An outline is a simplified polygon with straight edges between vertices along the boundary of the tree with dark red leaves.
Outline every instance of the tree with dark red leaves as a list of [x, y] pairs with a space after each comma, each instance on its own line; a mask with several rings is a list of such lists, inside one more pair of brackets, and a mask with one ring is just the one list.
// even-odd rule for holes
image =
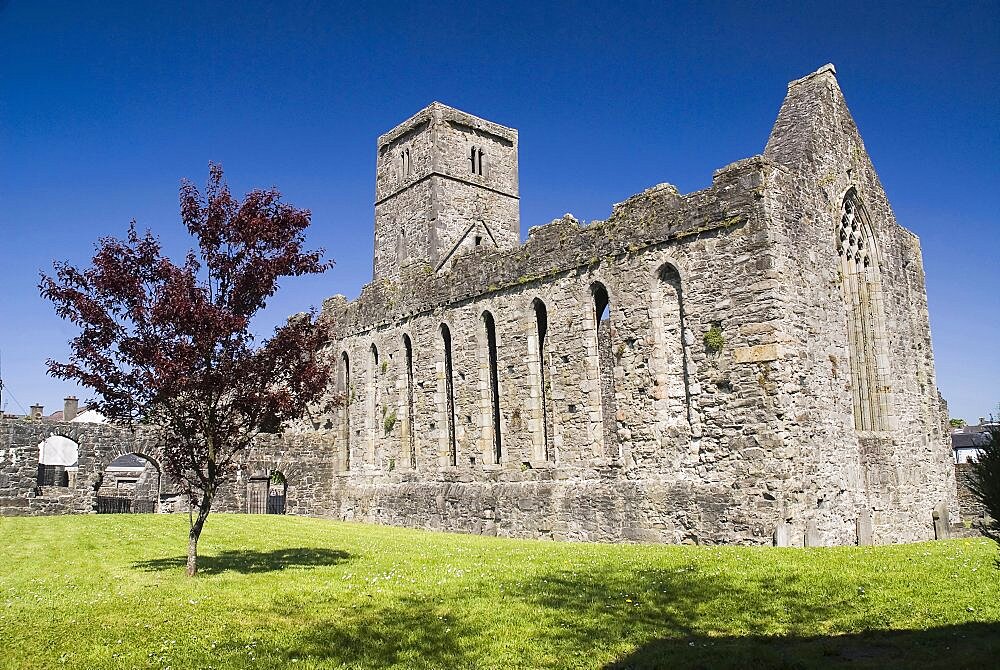
[[182, 221], [197, 243], [179, 266], [162, 255], [160, 243], [149, 231], [139, 236], [133, 220], [125, 240], [106, 237], [98, 241], [91, 268], [81, 270], [64, 263], [56, 263], [54, 276], [41, 275], [40, 294], [54, 303], [57, 314], [82, 329], [71, 341], [69, 362], [47, 361], [51, 376], [75, 381], [96, 391], [95, 408], [120, 424], [148, 423], [163, 428], [163, 467], [191, 498], [187, 570], [190, 576], [197, 572], [197, 543], [220, 486], [233, 478], [240, 455], [260, 432], [273, 430], [284, 421], [301, 417], [326, 389], [330, 370], [315, 354], [323, 344], [323, 331], [312, 312], [294, 317], [259, 344], [250, 332], [250, 322], [277, 290], [280, 278], [325, 272], [333, 264], [322, 259], [323, 251], [304, 251], [304, 232], [310, 223], [310, 212], [282, 203], [278, 190], [253, 190], [240, 202], [231, 196], [220, 167], [213, 164], [204, 196], [190, 181], [181, 182], [180, 197]]

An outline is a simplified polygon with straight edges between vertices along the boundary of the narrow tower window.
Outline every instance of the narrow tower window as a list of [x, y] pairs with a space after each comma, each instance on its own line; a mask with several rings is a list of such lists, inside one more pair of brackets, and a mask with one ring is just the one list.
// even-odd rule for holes
[[495, 320], [491, 313], [486, 311], [483, 316], [487, 344], [488, 372], [488, 390], [490, 402], [490, 416], [492, 432], [493, 459], [495, 463], [500, 463], [502, 459], [502, 445], [501, 438], [499, 385], [498, 372], [498, 361], [496, 331]]
[[409, 148], [404, 148], [401, 153], [401, 173], [404, 178], [412, 175], [412, 167]]
[[482, 148], [474, 145], [470, 148], [470, 154], [469, 158], [470, 162], [470, 169], [471, 173], [481, 176], [483, 175], [483, 164], [484, 152]]
[[410, 468], [416, 468], [416, 456], [414, 430], [415, 430], [414, 421], [414, 388], [413, 365], [413, 354], [412, 343], [408, 335], [404, 333], [403, 338], [405, 353], [406, 375], [406, 404], [407, 408], [406, 417], [406, 441], [409, 454]]
[[444, 352], [445, 394], [445, 405], [447, 432], [448, 454], [448, 463], [453, 466], [457, 465], [457, 451], [454, 389], [453, 378], [452, 339], [450, 331], [447, 325], [441, 324], [441, 333]]

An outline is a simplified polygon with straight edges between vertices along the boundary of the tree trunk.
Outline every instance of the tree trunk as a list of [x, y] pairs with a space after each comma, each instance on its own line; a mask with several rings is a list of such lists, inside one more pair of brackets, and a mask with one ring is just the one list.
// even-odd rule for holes
[[189, 537], [186, 570], [188, 576], [195, 576], [197, 572], [197, 545], [206, 520], [210, 512], [212, 501], [212, 497], [208, 491], [203, 493], [199, 506], [197, 518], [191, 525], [189, 532]]

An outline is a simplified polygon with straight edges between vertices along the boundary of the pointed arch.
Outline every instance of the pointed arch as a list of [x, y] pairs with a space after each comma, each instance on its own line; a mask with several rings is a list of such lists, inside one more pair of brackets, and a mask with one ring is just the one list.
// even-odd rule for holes
[[854, 420], [856, 429], [866, 431], [888, 431], [889, 393], [884, 311], [880, 277], [880, 256], [870, 217], [856, 189], [852, 187], [844, 194], [836, 230], [835, 243], [840, 262], [840, 271], [842, 290], [847, 311], [848, 339]]
[[405, 443], [411, 468], [416, 468], [415, 427], [413, 347], [411, 339], [405, 332], [402, 336], [405, 360], [405, 382], [406, 386], [405, 395], [406, 406]]
[[498, 464], [502, 462], [502, 446], [498, 359], [496, 324], [495, 319], [489, 310], [483, 312], [481, 316], [484, 330], [484, 349], [482, 358], [486, 364], [486, 401], [483, 414], [490, 429], [490, 455], [493, 463]]
[[[598, 372], [600, 385], [605, 451], [616, 457], [621, 457], [621, 450], [617, 440], [617, 414], [614, 384], [614, 361], [611, 322], [611, 304], [609, 292], [604, 284], [596, 280], [590, 285], [595, 326], [596, 345], [598, 356]], [[618, 446], [612, 449], [612, 444]]]
[[446, 428], [447, 450], [447, 461], [450, 466], [457, 466], [457, 460], [456, 413], [453, 372], [453, 363], [452, 340], [451, 332], [447, 324], [441, 323], [440, 332], [442, 342], [444, 370], [444, 388], [445, 396], [444, 408]]
[[351, 448], [351, 440], [350, 409], [353, 399], [353, 391], [351, 379], [350, 356], [346, 350], [341, 353], [340, 370], [340, 392], [344, 400], [340, 409], [341, 417], [340, 426], [342, 449], [342, 461], [344, 470], [349, 470], [351, 466], [350, 452]]
[[[683, 418], [690, 425], [692, 417], [687, 348], [685, 340], [685, 310], [681, 276], [676, 266], [666, 261], [656, 271], [657, 289], [654, 293], [659, 302], [652, 311], [653, 319], [656, 367], [654, 382], [658, 389], [657, 401], [661, 408], [661, 422], [673, 424], [678, 414], [683, 414]], [[683, 407], [678, 406], [678, 401], [683, 396]]]
[[379, 384], [380, 364], [378, 346], [373, 342], [370, 346], [369, 367], [369, 389], [366, 395], [368, 431], [368, 442], [369, 460], [373, 465], [377, 463], [378, 456], [379, 422], [378, 412], [379, 402]]
[[535, 426], [533, 442], [535, 446], [535, 459], [548, 461], [555, 460], [552, 444], [552, 414], [549, 406], [551, 384], [549, 370], [548, 344], [547, 340], [549, 321], [547, 306], [541, 298], [535, 297], [531, 304], [535, 319], [535, 338], [529, 338], [529, 343], [533, 343], [529, 356], [530, 365], [529, 374], [532, 395], [536, 404]]

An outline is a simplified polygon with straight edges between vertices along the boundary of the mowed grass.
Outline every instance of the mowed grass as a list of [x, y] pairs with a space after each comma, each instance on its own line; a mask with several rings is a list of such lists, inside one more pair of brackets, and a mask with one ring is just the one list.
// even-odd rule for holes
[[508, 540], [290, 517], [214, 514], [201, 540], [202, 574], [190, 580], [183, 572], [187, 518], [179, 515], [114, 515], [0, 519], [0, 668], [613, 668], [996, 667], [1000, 656], [1000, 579], [995, 545], [980, 539], [873, 548], [790, 549], [577, 544]]

